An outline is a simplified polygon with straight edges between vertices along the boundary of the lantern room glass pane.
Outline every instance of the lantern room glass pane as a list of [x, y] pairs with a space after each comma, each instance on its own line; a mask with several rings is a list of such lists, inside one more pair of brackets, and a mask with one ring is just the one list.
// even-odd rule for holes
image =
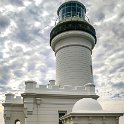
[[76, 7], [76, 3], [71, 3], [71, 6]]
[[66, 6], [67, 7], [71, 7], [71, 3], [67, 3]]
[[71, 5], [70, 7], [66, 7], [66, 13], [71, 12]]
[[65, 14], [66, 10], [64, 7], [62, 10], [62, 14]]
[[81, 8], [77, 7], [77, 13], [80, 18], [81, 16]]
[[75, 12], [76, 14], [76, 7], [72, 7], [72, 12], [74, 13]]
[[65, 18], [66, 8], [63, 8], [62, 11], [62, 19]]

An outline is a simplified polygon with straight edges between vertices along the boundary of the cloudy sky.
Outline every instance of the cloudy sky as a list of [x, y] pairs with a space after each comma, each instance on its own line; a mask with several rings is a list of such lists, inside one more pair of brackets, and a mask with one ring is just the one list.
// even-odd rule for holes
[[[58, 8], [64, 0], [0, 0], [0, 104], [4, 99], [4, 93], [12, 92], [18, 95], [24, 91], [24, 80], [34, 80], [38, 82], [38, 84], [47, 84], [50, 79], [55, 79], [55, 58], [54, 54], [49, 45], [49, 34], [52, 28], [54, 27], [57, 16], [56, 12]], [[97, 34], [98, 41], [93, 51], [92, 60], [93, 58], [94, 80], [96, 87], [96, 92], [101, 96], [100, 100], [102, 101], [104, 99], [123, 101], [124, 105], [124, 0], [80, 0], [86, 6], [87, 10], [87, 15], [90, 20], [90, 23], [95, 27]], [[2, 108], [0, 110], [2, 113]]]

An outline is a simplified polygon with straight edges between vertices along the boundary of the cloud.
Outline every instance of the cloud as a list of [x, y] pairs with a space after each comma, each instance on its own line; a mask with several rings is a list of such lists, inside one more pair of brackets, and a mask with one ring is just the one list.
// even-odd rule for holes
[[117, 89], [124, 89], [124, 82], [118, 82], [115, 84], [113, 84], [113, 87]]
[[[96, 9], [95, 2], [91, 3], [91, 10], [89, 7], [88, 14], [91, 18], [91, 22], [94, 24], [97, 34], [97, 43], [95, 48], [93, 51], [93, 64], [95, 80], [95, 83], [98, 89], [101, 96], [101, 94], [100, 92], [104, 92], [103, 94], [109, 95], [112, 96], [111, 92], [114, 94], [118, 94], [116, 93], [122, 94], [121, 89], [119, 87], [117, 91], [113, 89], [116, 81], [116, 84], [120, 84], [117, 82], [123, 82], [123, 65], [124, 61], [123, 56], [123, 46], [124, 48], [123, 39], [124, 41], [123, 35], [124, 31], [123, 28], [123, 24], [121, 20], [123, 20], [124, 16], [119, 16], [124, 14], [121, 14], [123, 9], [123, 3], [122, 3], [119, 1], [108, 1], [103, 3], [103, 1], [101, 1], [99, 6]], [[92, 8], [94, 10], [91, 12]]]
[[9, 26], [10, 22], [9, 18], [6, 16], [4, 16], [0, 15], [0, 30], [3, 31], [4, 30]]
[[10, 4], [14, 6], [23, 6], [23, 1], [21, 0], [5, 0], [1, 2], [5, 3], [3, 4], [5, 5]]

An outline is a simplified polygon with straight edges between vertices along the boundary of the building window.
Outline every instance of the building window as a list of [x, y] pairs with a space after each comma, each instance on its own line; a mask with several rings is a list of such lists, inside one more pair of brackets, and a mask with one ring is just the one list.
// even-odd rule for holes
[[16, 119], [15, 124], [21, 124], [21, 123], [18, 119], [17, 121]]
[[[60, 118], [68, 113], [66, 112], [68, 111], [59, 111], [58, 113], [59, 117]], [[59, 119], [59, 124], [62, 124], [62, 121]]]

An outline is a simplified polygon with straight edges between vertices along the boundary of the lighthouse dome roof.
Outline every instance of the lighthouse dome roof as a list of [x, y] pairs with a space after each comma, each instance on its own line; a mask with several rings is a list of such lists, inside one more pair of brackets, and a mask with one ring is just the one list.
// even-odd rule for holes
[[89, 112], [94, 111], [92, 112], [98, 111], [102, 111], [102, 108], [98, 101], [91, 98], [84, 98], [82, 99], [81, 99], [75, 103], [72, 109], [72, 113], [79, 113], [84, 112], [88, 112], [91, 111]]

